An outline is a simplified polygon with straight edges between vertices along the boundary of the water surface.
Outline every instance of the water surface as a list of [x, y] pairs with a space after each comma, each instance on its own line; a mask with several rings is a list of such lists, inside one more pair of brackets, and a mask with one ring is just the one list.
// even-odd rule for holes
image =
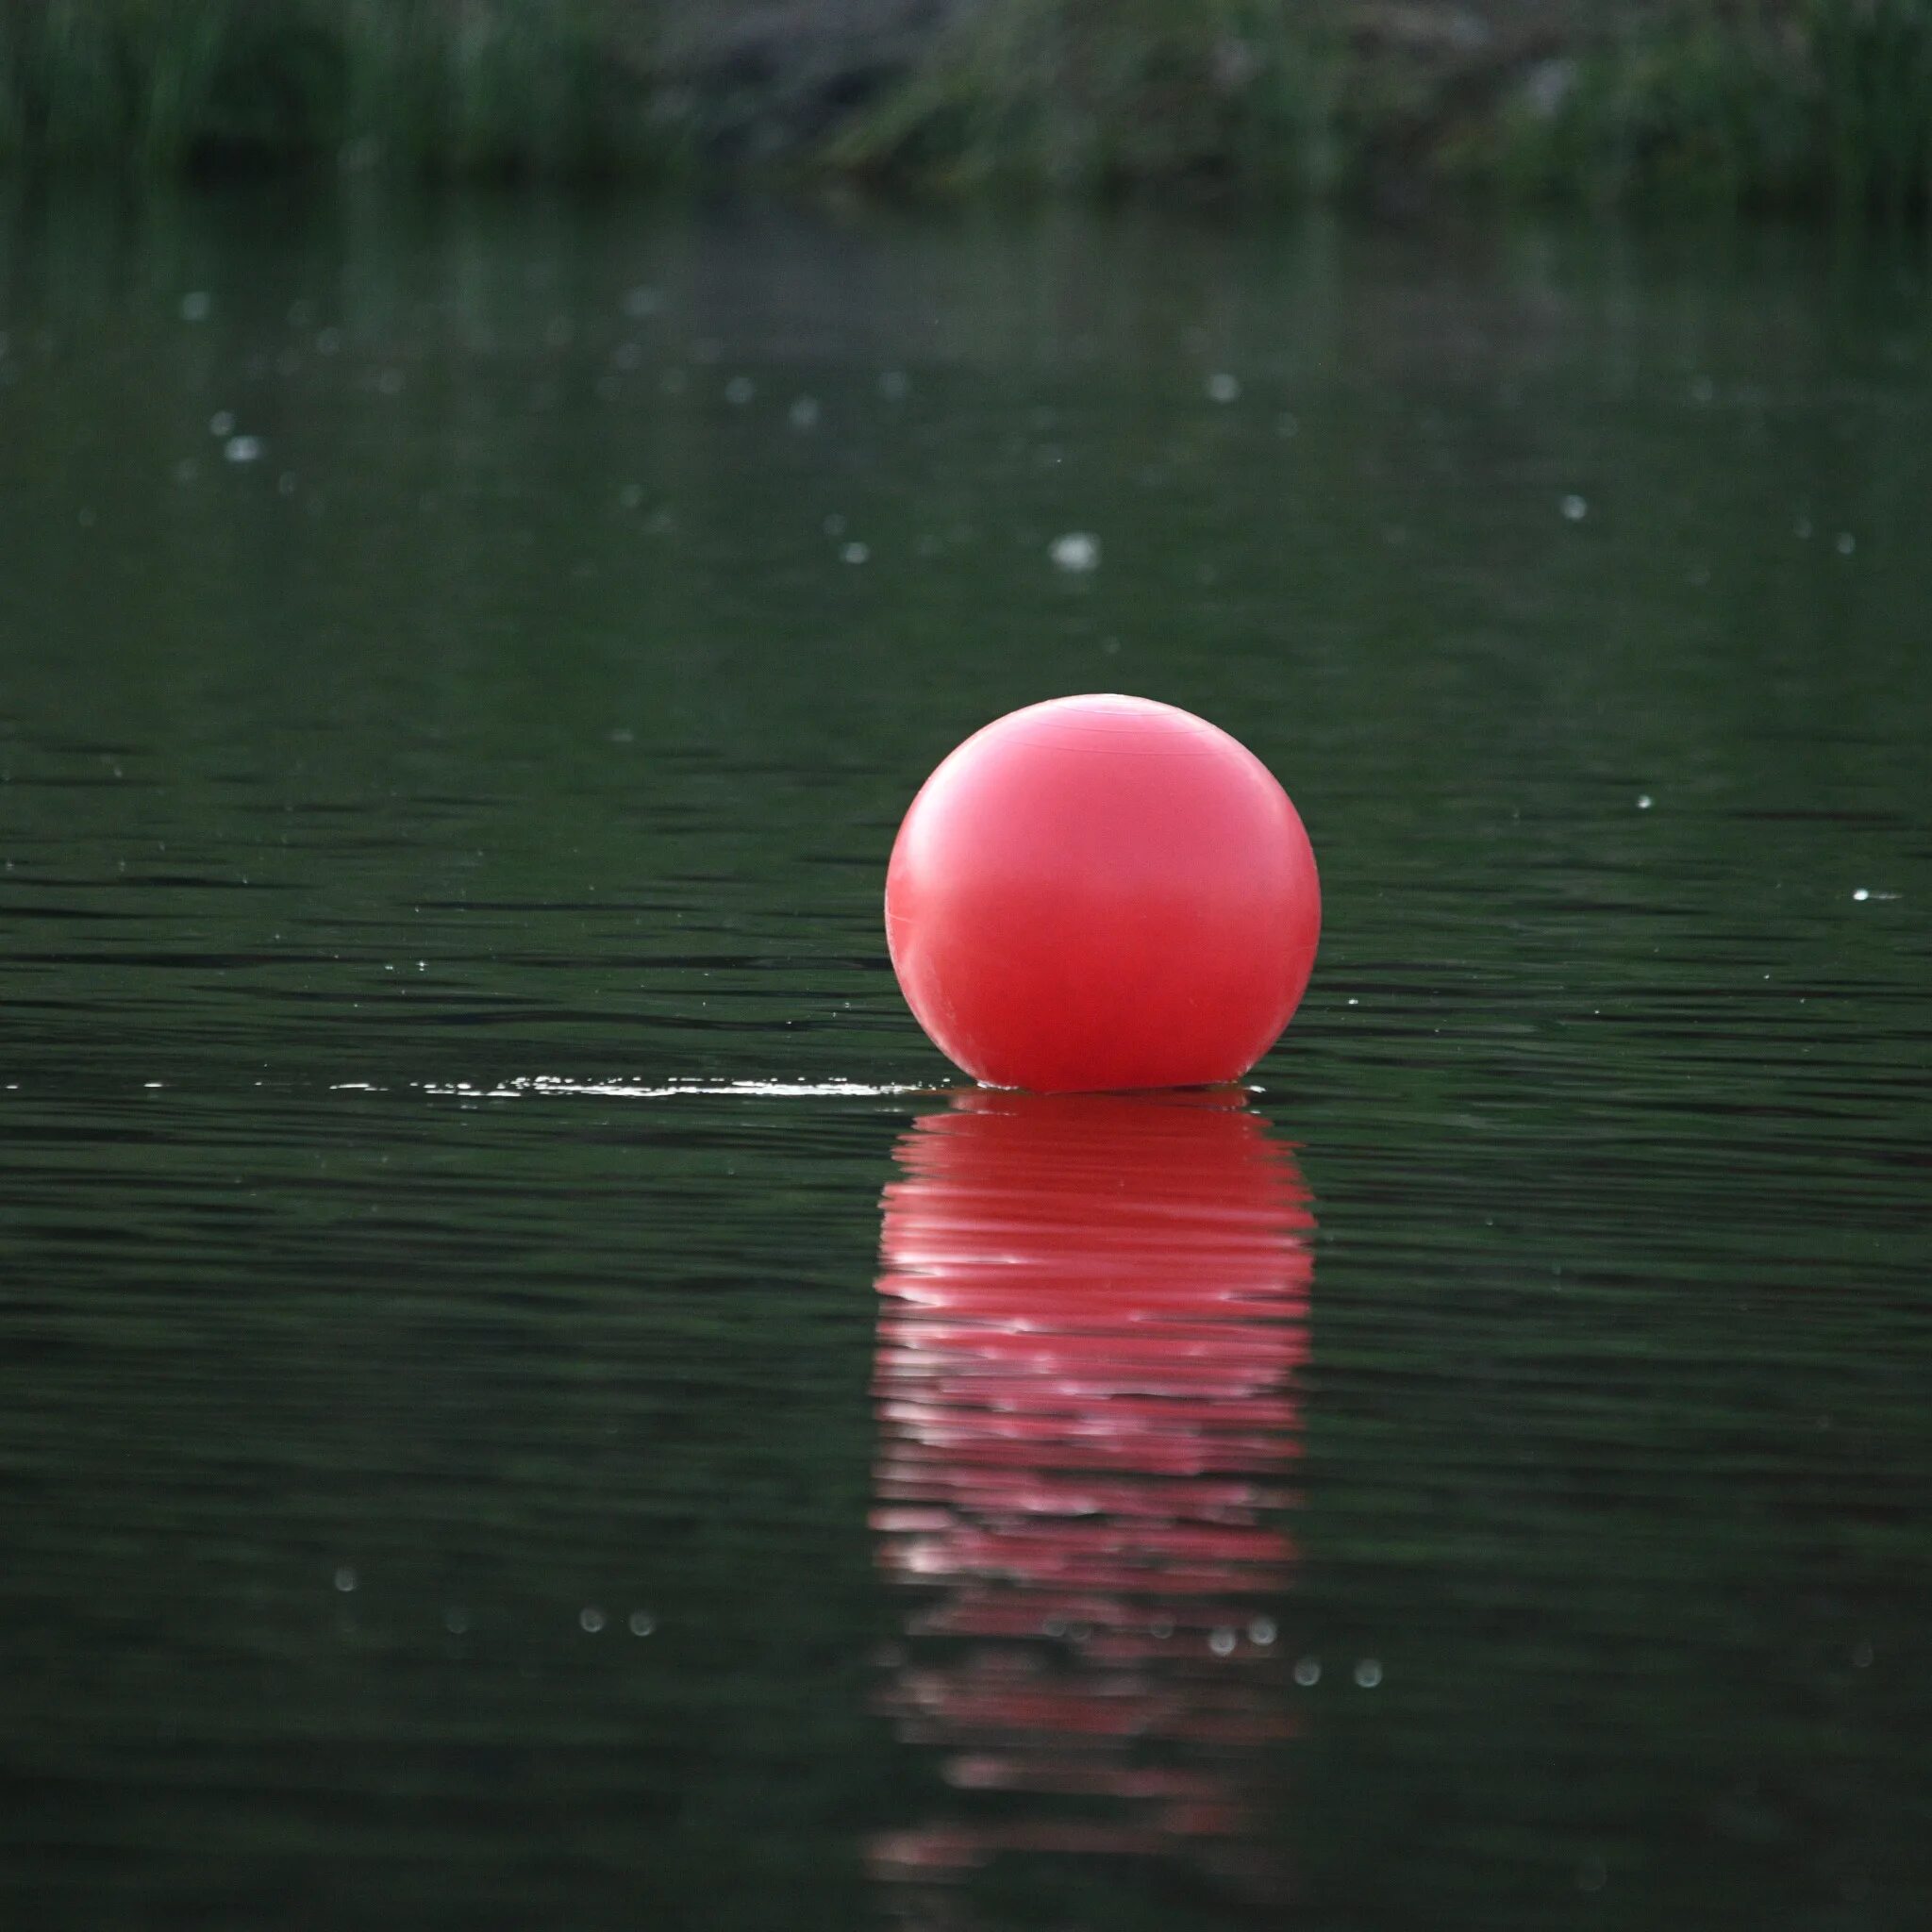
[[[18, 1926], [1481, 1927], [1916, 1928], [1929, 1909], [1932, 1308], [1926, 1285], [1932, 371], [1924, 256], [1882, 238], [1416, 234], [1127, 219], [978, 222], [479, 201], [408, 208], [278, 194], [155, 206], [19, 201], [0, 216], [0, 1600], [4, 1916]], [[1327, 938], [1304, 1013], [1243, 1094], [1047, 1105], [963, 1093], [897, 1000], [877, 924], [885, 853], [918, 779], [965, 732], [1018, 703], [1102, 688], [1196, 708], [1252, 743], [1294, 793], [1324, 867]]]

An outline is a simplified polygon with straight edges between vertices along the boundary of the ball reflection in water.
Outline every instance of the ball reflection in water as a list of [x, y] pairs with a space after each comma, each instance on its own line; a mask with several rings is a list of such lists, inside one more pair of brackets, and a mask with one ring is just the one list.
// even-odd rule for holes
[[886, 1663], [880, 1700], [898, 1732], [949, 1788], [935, 1817], [872, 1840], [873, 1869], [904, 1898], [1010, 1857], [1166, 1857], [1243, 1891], [1275, 1895], [1285, 1884], [1260, 1796], [1289, 1729], [1292, 1690], [1277, 1623], [1293, 1565], [1288, 1524], [1297, 1438], [1291, 1377], [1306, 1350], [1312, 1219], [1293, 1158], [1236, 1090], [1135, 1097], [971, 1092], [907, 1132], [883, 1202], [874, 1528], [880, 1569], [908, 1594], [905, 1637]]

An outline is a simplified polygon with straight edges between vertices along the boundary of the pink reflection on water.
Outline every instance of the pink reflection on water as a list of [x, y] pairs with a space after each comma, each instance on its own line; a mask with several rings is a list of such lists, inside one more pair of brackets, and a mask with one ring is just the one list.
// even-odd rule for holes
[[904, 1641], [887, 1659], [880, 1704], [956, 1794], [940, 1818], [870, 1841], [872, 1868], [904, 1898], [1013, 1854], [1180, 1858], [1241, 1890], [1275, 1896], [1285, 1886], [1259, 1799], [1274, 1746], [1289, 1734], [1286, 1659], [1274, 1624], [1294, 1563], [1286, 1524], [1297, 1442], [1291, 1374], [1306, 1356], [1312, 1216], [1293, 1158], [1237, 1092], [1050, 1098], [979, 1091], [915, 1123], [895, 1150], [902, 1175], [884, 1191], [875, 1392], [880, 1428], [873, 1522], [880, 1569], [908, 1594]]

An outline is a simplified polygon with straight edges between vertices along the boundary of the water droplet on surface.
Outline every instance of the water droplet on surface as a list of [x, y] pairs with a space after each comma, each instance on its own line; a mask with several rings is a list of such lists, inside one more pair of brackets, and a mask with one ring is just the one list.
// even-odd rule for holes
[[265, 451], [261, 438], [249, 435], [237, 435], [229, 438], [224, 445], [224, 456], [229, 463], [245, 464], [258, 460]]
[[844, 545], [841, 554], [843, 561], [850, 565], [862, 565], [868, 561], [871, 554], [868, 545], [861, 541], [855, 541]]
[[213, 414], [208, 421], [208, 432], [218, 439], [229, 437], [235, 429], [236, 419], [232, 411], [223, 409]]
[[632, 1635], [641, 1638], [653, 1634], [657, 1626], [656, 1617], [645, 1610], [633, 1610], [627, 1621], [627, 1627]]
[[788, 412], [788, 420], [794, 430], [806, 432], [815, 428], [821, 420], [821, 408], [816, 399], [809, 396], [801, 396], [793, 401]]
[[1101, 558], [1100, 539], [1091, 532], [1074, 531], [1066, 533], [1055, 539], [1049, 547], [1049, 556], [1056, 568], [1073, 574], [1085, 574], [1097, 568]]
[[1235, 402], [1241, 394], [1241, 383], [1234, 375], [1224, 372], [1218, 372], [1209, 375], [1206, 384], [1207, 394], [1214, 403], [1225, 405]]
[[1321, 1675], [1321, 1665], [1318, 1659], [1304, 1657], [1295, 1663], [1292, 1674], [1296, 1684], [1305, 1687], [1311, 1687], [1319, 1682]]
[[1836, 550], [1840, 556], [1849, 557], [1855, 553], [1857, 546], [1856, 537], [1848, 531], [1840, 534], [1836, 540]]
[[211, 296], [208, 291], [194, 291], [184, 294], [180, 299], [179, 311], [182, 320], [191, 323], [198, 323], [206, 320], [211, 312]]
[[743, 407], [752, 402], [756, 394], [756, 384], [749, 376], [738, 375], [730, 379], [724, 386], [724, 394], [726, 401], [735, 407]]
[[1869, 889], [1855, 889], [1851, 895], [1856, 902], [1867, 902], [1872, 896]]
[[461, 1635], [467, 1632], [469, 1625], [469, 1617], [467, 1611], [458, 1607], [452, 1607], [444, 1612], [443, 1621], [445, 1629], [452, 1635]]
[[1276, 1641], [1277, 1629], [1274, 1621], [1266, 1617], [1257, 1617], [1251, 1622], [1248, 1630], [1250, 1641], [1258, 1646], [1267, 1647]]
[[1237, 1637], [1234, 1630], [1225, 1627], [1214, 1630], [1209, 1637], [1208, 1645], [1215, 1656], [1224, 1657], [1231, 1655], [1236, 1648]]
[[1380, 1662], [1374, 1658], [1363, 1658], [1357, 1664], [1354, 1674], [1356, 1684], [1362, 1689], [1373, 1689], [1381, 1685], [1383, 1673]]
[[1587, 500], [1582, 496], [1574, 492], [1564, 495], [1560, 503], [1561, 513], [1567, 521], [1580, 522], [1587, 516], [1589, 508]]
[[578, 1620], [580, 1627], [588, 1634], [596, 1634], [602, 1631], [605, 1626], [606, 1620], [603, 1610], [593, 1607], [586, 1607], [579, 1614]]
[[342, 1565], [337, 1568], [334, 1572], [332, 1580], [334, 1589], [340, 1593], [352, 1593], [358, 1587], [358, 1573], [353, 1566]]
[[1653, 808], [1654, 800], [1650, 794], [1645, 793], [1638, 796], [1636, 806], [1639, 810], [1648, 810]]

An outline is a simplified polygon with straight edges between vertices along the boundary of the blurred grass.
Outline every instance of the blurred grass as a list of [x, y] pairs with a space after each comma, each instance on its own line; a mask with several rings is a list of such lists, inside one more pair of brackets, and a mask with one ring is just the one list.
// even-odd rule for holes
[[[1513, 199], [1918, 211], [1932, 208], [1932, 0], [1604, 0], [1572, 40], [1505, 31], [1511, 10], [1498, 6], [1488, 42], [1445, 38], [1443, 8], [1352, 0], [979, 0], [957, 12], [909, 71], [831, 75], [825, 114], [799, 119], [780, 159], [860, 179], [965, 192], [1004, 186], [1084, 194], [1177, 185], [1271, 200], [1418, 189], [1450, 180]], [[675, 12], [711, 0], [0, 0], [0, 157], [48, 169], [123, 168], [145, 175], [307, 162], [391, 168], [437, 177], [660, 174], [704, 147], [708, 87], [741, 119], [764, 112], [779, 145], [780, 106], [814, 59], [805, 4], [761, 55], [771, 72], [749, 82], [728, 54], [734, 13]], [[660, 71], [655, 29], [675, 17], [700, 43], [717, 22], [715, 70]]]
[[0, 6], [0, 155], [57, 168], [127, 167], [149, 173], [316, 160], [397, 166], [430, 175], [563, 176], [628, 171], [660, 162], [642, 74], [613, 55], [605, 30], [614, 8], [587, 0], [8, 0]]
[[1634, 202], [1925, 212], [1932, 204], [1932, 0], [1738, 0], [1725, 4], [1671, 8], [1569, 60], [1546, 63], [1540, 82], [1520, 92], [1450, 159], [1515, 195], [1610, 205]]
[[999, 183], [1094, 192], [1150, 182], [1220, 184], [1301, 195], [1326, 192], [1340, 184], [1347, 168], [1339, 102], [1347, 53], [1337, 7], [1311, 0], [1296, 8], [1274, 0], [991, 0], [961, 17], [918, 73], [836, 134], [826, 151], [832, 163], [869, 174], [910, 175], [954, 188]]

